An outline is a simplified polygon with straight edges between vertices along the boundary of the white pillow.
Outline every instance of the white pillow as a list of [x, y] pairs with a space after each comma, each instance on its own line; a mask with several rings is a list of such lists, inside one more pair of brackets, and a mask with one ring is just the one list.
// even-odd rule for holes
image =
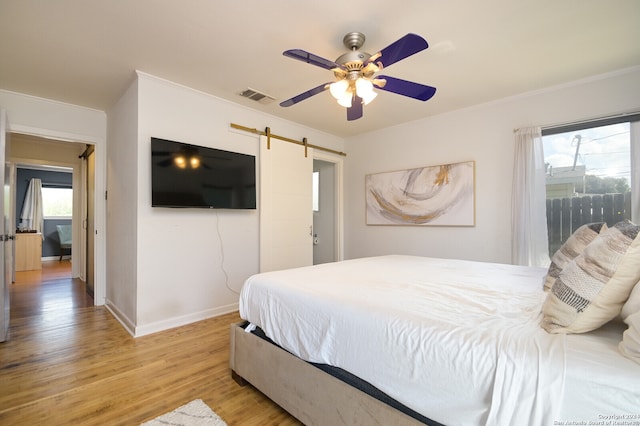
[[589, 243], [599, 235], [599, 233], [604, 232], [607, 228], [606, 223], [601, 222], [582, 225], [578, 228], [557, 251], [553, 254], [547, 275], [545, 276], [544, 291], [550, 290], [552, 286], [565, 266], [582, 253]]
[[640, 311], [640, 280], [634, 287], [628, 299], [622, 308], [621, 313], [621, 318], [624, 322], [632, 314]]
[[628, 316], [625, 322], [630, 326], [623, 334], [623, 338], [618, 347], [620, 352], [626, 357], [640, 364], [640, 310]]
[[580, 333], [594, 330], [619, 315], [634, 286], [640, 279], [640, 227], [628, 221], [622, 221], [602, 232], [585, 248], [583, 253], [568, 264], [562, 271], [552, 287], [543, 307], [543, 328], [551, 333]]

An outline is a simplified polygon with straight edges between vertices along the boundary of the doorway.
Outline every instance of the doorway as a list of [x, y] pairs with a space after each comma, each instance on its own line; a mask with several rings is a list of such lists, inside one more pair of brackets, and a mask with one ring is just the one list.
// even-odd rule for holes
[[[89, 151], [87, 147], [91, 146], [83, 143], [63, 141], [19, 133], [11, 133], [12, 141], [9, 159], [14, 165], [14, 175], [23, 168], [39, 171], [40, 173], [51, 172], [65, 173], [73, 177], [65, 184], [73, 190], [73, 204], [71, 218], [66, 221], [72, 225], [72, 249], [70, 255], [68, 251], [64, 252], [64, 257], [60, 259], [60, 254], [55, 226], [59, 220], [45, 220], [45, 231], [47, 222], [54, 223], [46, 233], [42, 258], [46, 262], [67, 262], [70, 266], [68, 278], [84, 282], [88, 294], [93, 298], [93, 262], [89, 260], [88, 252], [89, 246], [93, 247], [92, 235], [88, 235], [89, 223], [93, 224], [93, 209], [89, 209], [88, 205], [93, 199], [95, 181], [93, 179], [94, 169], [87, 158]], [[15, 210], [16, 225], [19, 225], [21, 206], [14, 191], [12, 199]]]
[[313, 240], [313, 264], [319, 264], [343, 260], [342, 244], [342, 159], [315, 150], [313, 159], [314, 187], [313, 227], [314, 231]]

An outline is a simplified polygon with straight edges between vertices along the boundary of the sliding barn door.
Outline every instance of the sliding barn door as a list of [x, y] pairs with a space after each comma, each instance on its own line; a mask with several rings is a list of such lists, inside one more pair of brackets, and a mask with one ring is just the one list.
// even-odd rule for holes
[[312, 188], [313, 156], [312, 149], [308, 149], [307, 158], [304, 154], [304, 147], [272, 138], [268, 150], [266, 137], [261, 137], [260, 149], [260, 271], [263, 272], [312, 265], [313, 261], [313, 236]]
[[94, 208], [95, 202], [95, 150], [93, 146], [88, 149], [86, 160], [86, 168], [87, 172], [86, 177], [86, 192], [87, 196], [86, 217], [86, 277], [85, 286], [88, 293], [94, 296], [94, 284], [95, 266], [94, 262], [95, 254], [95, 233], [96, 233], [94, 216], [95, 216]]
[[4, 341], [8, 338], [8, 334], [10, 317], [10, 287], [12, 280], [13, 257], [12, 259], [14, 237], [11, 219], [11, 206], [10, 199], [11, 189], [9, 185], [10, 181], [9, 164], [5, 162], [8, 142], [8, 127], [6, 111], [0, 108], [0, 165], [2, 165], [2, 172], [0, 172], [0, 188], [2, 188], [2, 194], [0, 197], [0, 304], [1, 311], [0, 316], [0, 342]]

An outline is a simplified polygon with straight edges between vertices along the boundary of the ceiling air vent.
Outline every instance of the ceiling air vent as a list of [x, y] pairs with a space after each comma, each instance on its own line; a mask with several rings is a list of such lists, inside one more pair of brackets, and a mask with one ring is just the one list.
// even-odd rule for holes
[[275, 97], [263, 93], [251, 88], [247, 88], [239, 94], [241, 96], [263, 104], [268, 104], [274, 101]]

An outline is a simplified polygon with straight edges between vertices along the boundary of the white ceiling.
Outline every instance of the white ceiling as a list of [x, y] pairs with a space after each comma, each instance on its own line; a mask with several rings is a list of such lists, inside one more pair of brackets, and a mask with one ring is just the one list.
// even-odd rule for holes
[[[456, 109], [613, 71], [640, 65], [640, 0], [448, 0], [354, 1], [239, 0], [0, 0], [0, 88], [103, 110], [114, 104], [134, 78], [135, 69], [339, 136], [349, 136]], [[422, 35], [431, 47], [383, 70], [388, 75], [437, 87], [438, 92], [426, 103], [383, 91], [364, 111], [364, 118], [347, 123], [345, 109], [338, 106], [327, 91], [286, 109], [277, 103], [333, 79], [332, 72], [284, 57], [282, 51], [297, 47], [333, 61], [345, 51], [342, 36], [351, 31], [360, 31], [368, 37], [362, 50], [375, 53], [409, 32]], [[265, 106], [237, 95], [248, 86], [276, 97], [276, 101]]]

